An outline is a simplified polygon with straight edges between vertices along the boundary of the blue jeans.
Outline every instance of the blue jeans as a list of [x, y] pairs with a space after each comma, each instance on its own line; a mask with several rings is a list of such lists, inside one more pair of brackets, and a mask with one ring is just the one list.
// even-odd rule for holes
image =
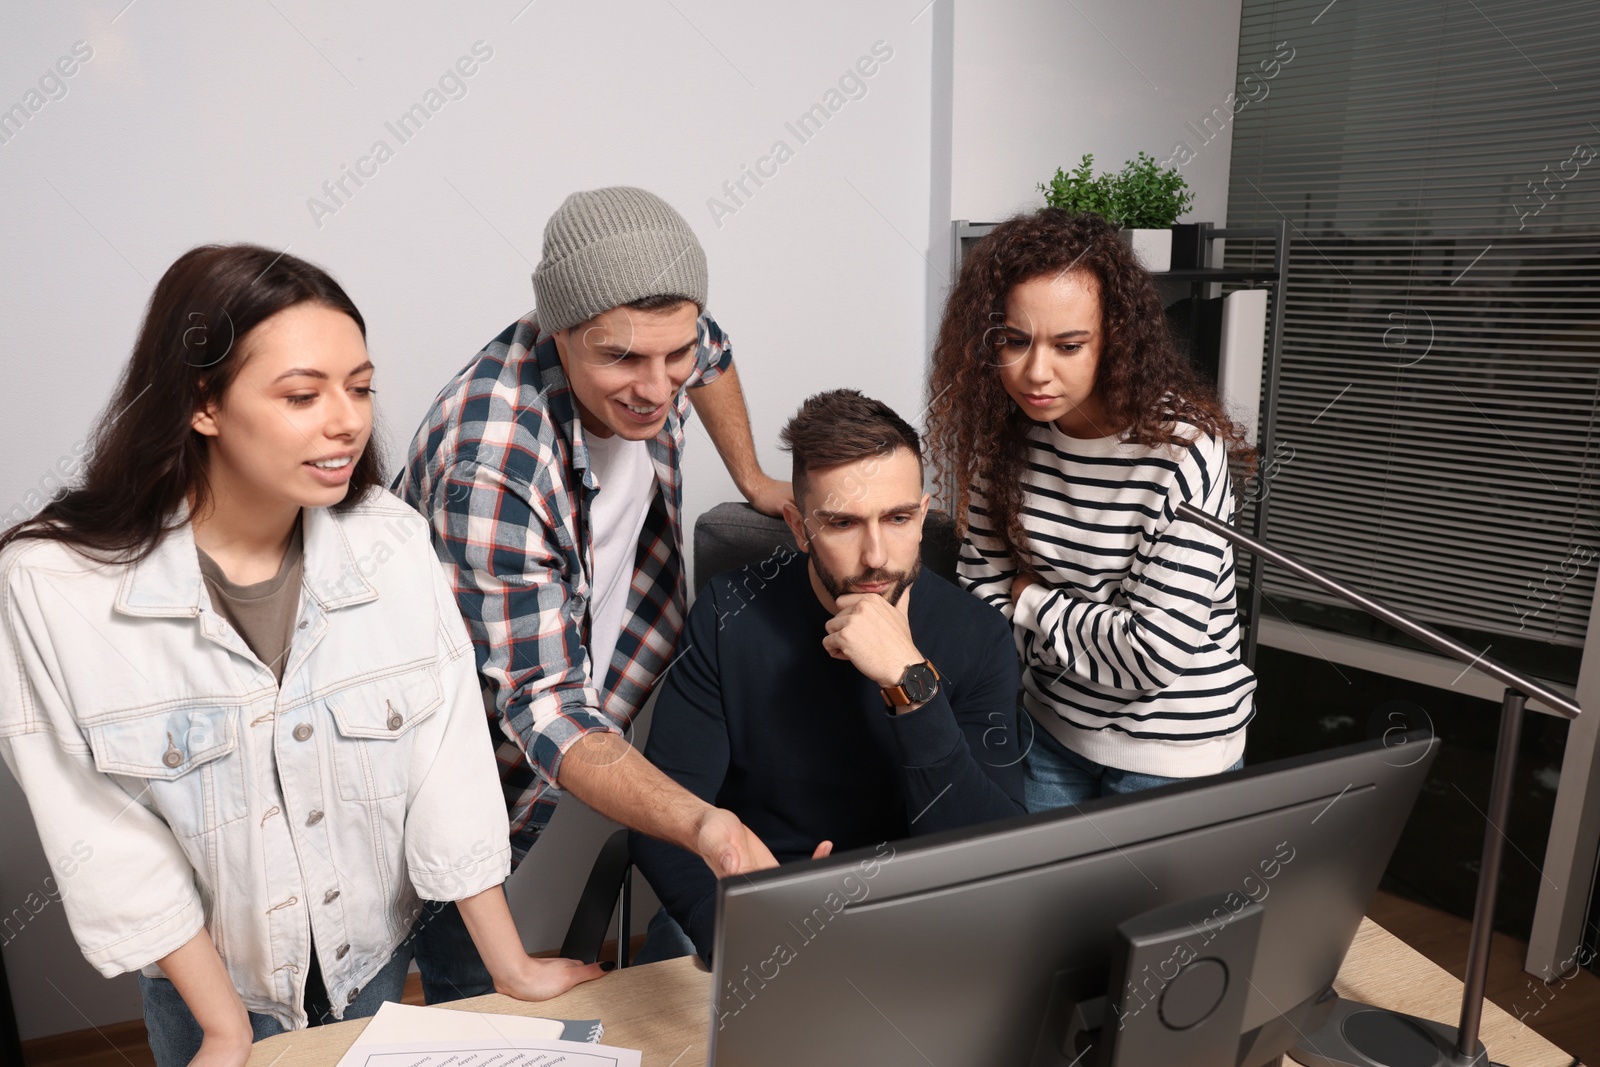
[[[198, 1052], [203, 1036], [199, 1024], [172, 982], [165, 978], [151, 978], [141, 975], [139, 979], [149, 1042], [157, 1067], [186, 1067]], [[362, 1018], [374, 1015], [385, 1001], [401, 1001], [410, 960], [410, 953], [402, 948], [367, 983], [343, 1012], [344, 1019]], [[311, 1027], [335, 1021], [319, 970], [313, 968], [307, 980], [305, 1006]], [[249, 1012], [254, 1042], [284, 1032], [283, 1027], [272, 1016]]]
[[662, 906], [649, 921], [645, 941], [636, 957], [631, 961], [631, 965], [639, 965], [687, 956], [697, 956], [696, 946], [681, 927]]
[[411, 942], [421, 979], [425, 1002], [431, 1005], [494, 993], [494, 982], [482, 960], [454, 902], [424, 901], [422, 911], [412, 931]]
[[[1033, 742], [1024, 761], [1024, 790], [1026, 807], [1030, 813], [1075, 805], [1100, 796], [1131, 793], [1189, 779], [1147, 774], [1108, 767], [1069, 750], [1042, 727], [1035, 726]], [[1227, 770], [1243, 767], [1242, 758]]]

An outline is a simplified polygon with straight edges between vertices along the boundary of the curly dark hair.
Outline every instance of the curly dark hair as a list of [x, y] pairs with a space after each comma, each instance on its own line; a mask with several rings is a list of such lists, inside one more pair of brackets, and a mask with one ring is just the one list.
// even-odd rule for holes
[[1016, 285], [1047, 274], [1082, 272], [1095, 278], [1103, 318], [1102, 347], [1094, 385], [1097, 399], [1124, 441], [1179, 450], [1193, 442], [1177, 423], [1185, 422], [1226, 442], [1231, 457], [1250, 468], [1255, 460], [1243, 428], [1229, 419], [1216, 395], [1173, 342], [1154, 283], [1112, 225], [1099, 216], [1048, 208], [1009, 219], [972, 247], [946, 303], [933, 356], [926, 437], [937, 490], [954, 515], [958, 536], [966, 535], [972, 486], [981, 485], [989, 506], [991, 525], [1021, 570], [1031, 570], [1022, 548], [1028, 543], [1020, 515], [1027, 435], [1034, 424], [1015, 404], [1004, 387], [994, 355], [1008, 295]]

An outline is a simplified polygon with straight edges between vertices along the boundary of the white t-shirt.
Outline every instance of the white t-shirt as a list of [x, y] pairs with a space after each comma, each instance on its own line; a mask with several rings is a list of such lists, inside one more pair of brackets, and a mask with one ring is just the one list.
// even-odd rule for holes
[[607, 438], [585, 433], [591, 471], [600, 487], [593, 499], [589, 520], [593, 565], [589, 647], [592, 685], [602, 688], [623, 623], [635, 561], [636, 548], [649, 506], [659, 488], [646, 441], [629, 441], [615, 434]]

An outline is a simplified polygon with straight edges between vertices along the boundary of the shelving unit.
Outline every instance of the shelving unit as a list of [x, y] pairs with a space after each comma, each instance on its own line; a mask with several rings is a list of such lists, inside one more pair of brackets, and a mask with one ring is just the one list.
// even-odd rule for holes
[[[1223, 283], [1243, 283], [1268, 289], [1270, 294], [1257, 446], [1262, 465], [1260, 477], [1264, 478], [1276, 445], [1275, 432], [1283, 330], [1282, 306], [1286, 291], [1289, 244], [1289, 225], [1287, 219], [1272, 227], [1217, 228], [1208, 221], [1175, 228], [1173, 257], [1174, 269], [1152, 275], [1162, 281], [1189, 284], [1195, 297], [1216, 295], [1210, 289]], [[1218, 240], [1270, 240], [1274, 242], [1273, 268], [1266, 270], [1235, 270], [1214, 266]], [[1261, 586], [1262, 560], [1253, 556], [1248, 561], [1248, 590], [1245, 614], [1244, 662], [1254, 669], [1262, 597]], [[952, 278], [958, 275], [962, 260], [971, 244], [992, 232], [997, 223], [953, 222]], [[1265, 541], [1271, 488], [1263, 483], [1263, 491], [1256, 500], [1251, 529], [1255, 538]]]

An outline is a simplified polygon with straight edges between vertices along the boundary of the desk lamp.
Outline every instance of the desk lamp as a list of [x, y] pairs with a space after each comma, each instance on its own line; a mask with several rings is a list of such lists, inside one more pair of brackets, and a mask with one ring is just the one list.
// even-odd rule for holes
[[1437, 650], [1505, 684], [1471, 932], [1459, 1025], [1452, 1026], [1340, 999], [1323, 1028], [1303, 1037], [1290, 1055], [1309, 1067], [1479, 1067], [1490, 1063], [1484, 1046], [1478, 1038], [1486, 983], [1498, 879], [1502, 859], [1504, 826], [1509, 812], [1514, 764], [1525, 702], [1531, 696], [1570, 720], [1580, 714], [1580, 706], [1542, 683], [1502, 665], [1457, 640], [1331, 578], [1188, 504], [1179, 504], [1176, 514], [1258, 557], [1274, 563]]

